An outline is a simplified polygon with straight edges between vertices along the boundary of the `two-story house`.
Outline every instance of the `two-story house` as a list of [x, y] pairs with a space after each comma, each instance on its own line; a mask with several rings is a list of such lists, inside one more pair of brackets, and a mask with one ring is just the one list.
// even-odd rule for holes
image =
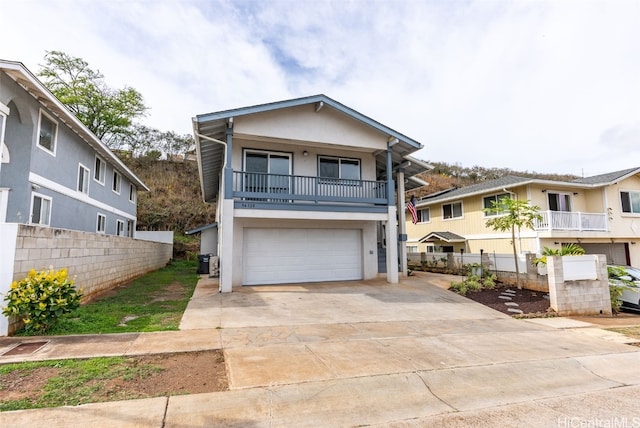
[[148, 190], [144, 183], [85, 126], [22, 64], [18, 62], [0, 60], [0, 141], [2, 149], [2, 159], [0, 165], [0, 222], [19, 223], [90, 232], [133, 237], [136, 221], [137, 191]]
[[251, 285], [370, 279], [383, 272], [390, 283], [398, 282], [398, 211], [395, 189], [398, 180], [398, 195], [424, 184], [413, 177], [430, 166], [408, 156], [423, 147], [418, 142], [347, 107], [324, 95], [308, 97], [200, 115], [193, 119], [203, 199], [215, 205], [220, 263], [220, 290], [226, 292], [243, 285]]
[[492, 207], [492, 203], [504, 196], [527, 201], [540, 208], [541, 221], [536, 221], [533, 229], [522, 229], [516, 232], [517, 248], [520, 253], [539, 253], [546, 247], [559, 249], [562, 244], [577, 243], [591, 254], [606, 254], [609, 263], [627, 265], [640, 266], [640, 168], [633, 168], [611, 173], [568, 181], [555, 181], [509, 176], [426, 196], [416, 202], [419, 223], [407, 222], [408, 244], [410, 252], [457, 252], [462, 249], [467, 252], [512, 253], [511, 232], [495, 232], [485, 224], [489, 216], [498, 214], [487, 214], [483, 209]]

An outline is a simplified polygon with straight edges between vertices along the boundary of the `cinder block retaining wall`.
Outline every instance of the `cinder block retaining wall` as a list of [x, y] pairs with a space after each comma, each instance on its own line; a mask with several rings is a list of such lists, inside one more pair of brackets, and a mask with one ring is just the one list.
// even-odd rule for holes
[[[51, 266], [55, 269], [67, 268], [69, 276], [75, 279], [75, 287], [83, 289], [83, 303], [108, 290], [151, 271], [164, 267], [172, 258], [173, 244], [91, 233], [26, 225], [19, 225], [16, 238], [13, 268], [13, 281], [18, 280], [26, 276], [29, 270], [34, 269], [38, 270], [47, 269]], [[8, 284], [0, 284], [0, 293], [6, 292]], [[9, 332], [13, 332], [10, 325]]]
[[606, 255], [595, 255], [595, 273], [596, 279], [565, 280], [566, 268], [563, 264], [563, 259], [559, 256], [547, 257], [547, 263], [549, 279], [550, 305], [560, 316], [601, 314], [612, 315], [606, 260]]

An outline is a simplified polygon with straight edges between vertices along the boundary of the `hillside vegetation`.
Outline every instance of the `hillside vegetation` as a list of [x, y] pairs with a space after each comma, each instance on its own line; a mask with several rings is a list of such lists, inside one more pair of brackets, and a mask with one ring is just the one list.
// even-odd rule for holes
[[138, 192], [138, 229], [152, 231], [173, 231], [179, 234], [183, 234], [187, 230], [214, 222], [214, 207], [203, 202], [200, 187], [197, 163], [193, 161], [171, 160], [160, 160], [147, 157], [127, 158], [122, 159], [132, 171], [150, 188], [150, 192]]
[[414, 190], [410, 192], [417, 197], [421, 197], [444, 190], [454, 188], [458, 188], [485, 181], [499, 178], [510, 175], [532, 178], [560, 181], [569, 181], [580, 177], [566, 174], [547, 174], [525, 171], [517, 171], [507, 168], [487, 168], [478, 166], [468, 167], [463, 167], [458, 164], [450, 164], [443, 162], [427, 162], [434, 166], [434, 169], [419, 176], [422, 180], [426, 181], [430, 185]]

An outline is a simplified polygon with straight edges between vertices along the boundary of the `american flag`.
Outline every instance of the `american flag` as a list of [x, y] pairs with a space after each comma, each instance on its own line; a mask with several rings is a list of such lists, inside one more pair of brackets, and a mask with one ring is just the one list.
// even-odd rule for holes
[[412, 223], [416, 225], [418, 221], [418, 217], [415, 202], [415, 196], [412, 195], [407, 205], [407, 208], [411, 214], [412, 218]]

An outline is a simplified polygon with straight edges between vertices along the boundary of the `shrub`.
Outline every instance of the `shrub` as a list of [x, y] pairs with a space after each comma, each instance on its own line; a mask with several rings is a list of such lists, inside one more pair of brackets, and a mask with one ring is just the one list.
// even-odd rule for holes
[[44, 333], [61, 317], [71, 312], [79, 307], [82, 291], [78, 291], [74, 288], [72, 280], [68, 279], [66, 268], [55, 271], [51, 267], [48, 271], [44, 270], [39, 272], [32, 269], [25, 278], [19, 281], [13, 282], [4, 299], [8, 304], [2, 311], [3, 315], [16, 317], [24, 323], [26, 332]]
[[468, 290], [466, 282], [452, 282], [450, 288], [448, 288], [463, 296], [467, 294]]
[[483, 287], [489, 289], [494, 289], [496, 285], [497, 278], [496, 275], [492, 274], [485, 274], [485, 275], [482, 282], [483, 282]]
[[611, 307], [613, 313], [615, 314], [619, 313], [622, 303], [621, 297], [625, 287], [621, 286], [611, 285], [611, 283], [609, 289], [610, 293]]

